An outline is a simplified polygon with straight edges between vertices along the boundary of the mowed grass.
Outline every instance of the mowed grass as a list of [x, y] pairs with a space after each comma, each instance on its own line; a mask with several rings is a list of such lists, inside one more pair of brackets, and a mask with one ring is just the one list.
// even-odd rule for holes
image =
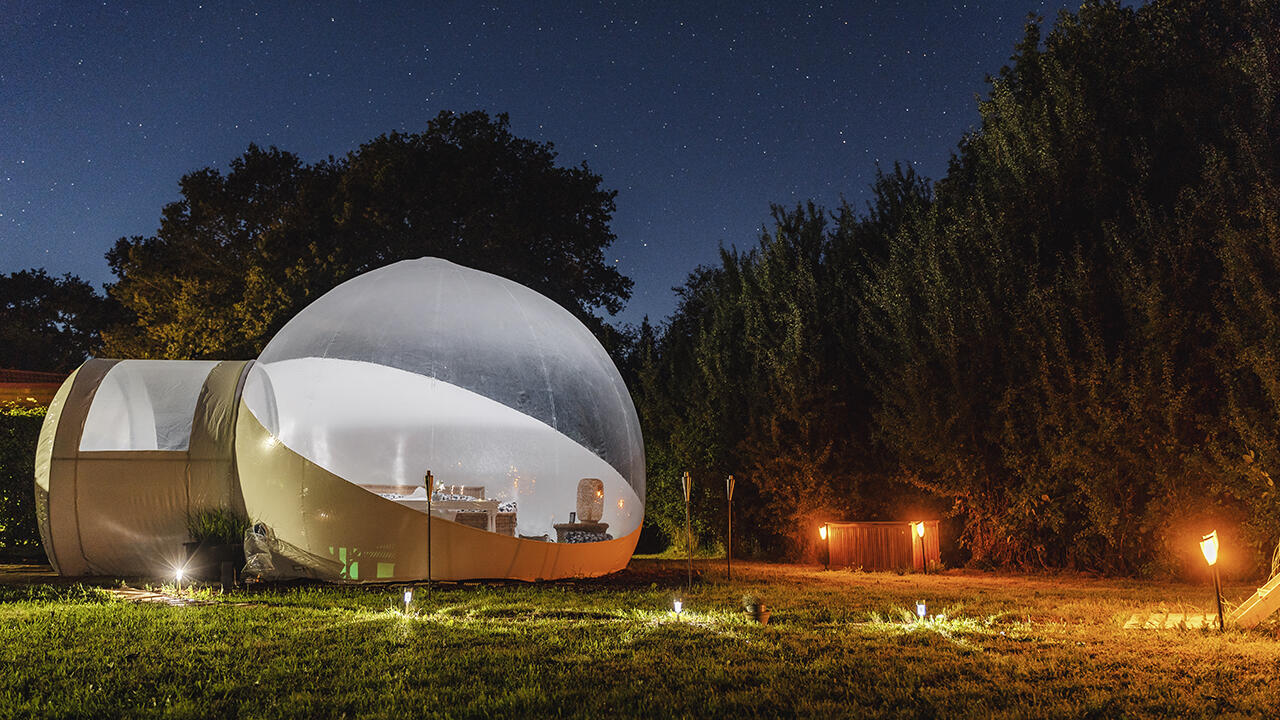
[[[575, 583], [467, 585], [417, 590], [410, 616], [404, 615], [400, 587], [353, 588], [314, 586], [250, 595], [228, 593], [207, 606], [168, 607], [115, 601], [103, 589], [79, 586], [0, 586], [0, 717], [734, 717], [1280, 717], [1280, 629], [1270, 624], [1254, 631], [1122, 630], [1132, 612], [1204, 612], [1211, 607], [1211, 590], [1196, 586], [1083, 578], [952, 573], [925, 577], [831, 571], [810, 567], [735, 563], [735, 582], [725, 583], [722, 562], [698, 561], [703, 577], [686, 593], [683, 563], [641, 560], [617, 577]], [[774, 611], [769, 626], [754, 625], [741, 609], [741, 596], [758, 595]], [[919, 598], [935, 617], [922, 623], [910, 619]], [[1238, 602], [1253, 588], [1231, 585], [1227, 595]], [[676, 594], [684, 599], [684, 614], [670, 612]]]

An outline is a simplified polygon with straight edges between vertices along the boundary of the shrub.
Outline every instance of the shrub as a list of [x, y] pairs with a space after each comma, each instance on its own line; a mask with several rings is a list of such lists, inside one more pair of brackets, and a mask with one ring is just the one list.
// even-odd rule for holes
[[243, 541], [244, 535], [250, 524], [247, 518], [231, 510], [223, 508], [205, 508], [188, 513], [186, 517], [187, 529], [192, 541], [216, 544], [237, 544]]
[[30, 554], [38, 551], [40, 544], [34, 501], [34, 460], [36, 447], [46, 411], [46, 408], [26, 408], [14, 405], [2, 405], [0, 409], [0, 552]]

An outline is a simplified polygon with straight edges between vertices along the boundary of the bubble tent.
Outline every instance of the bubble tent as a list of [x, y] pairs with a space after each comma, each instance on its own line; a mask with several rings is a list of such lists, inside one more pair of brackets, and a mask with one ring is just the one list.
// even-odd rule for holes
[[605, 574], [624, 568], [639, 538], [645, 493], [643, 442], [631, 397], [609, 356], [586, 327], [553, 301], [512, 281], [434, 258], [401, 261], [351, 279], [310, 303], [272, 338], [256, 361], [90, 360], [67, 379], [50, 406], [36, 454], [36, 501], [42, 539], [51, 563], [62, 574], [156, 575], [167, 572], [181, 553], [187, 512], [209, 507], [227, 508], [270, 527], [276, 537], [297, 550], [298, 574], [352, 582], [415, 580], [428, 577], [426, 471], [432, 472], [430, 567], [434, 579], [512, 578], [530, 580]]

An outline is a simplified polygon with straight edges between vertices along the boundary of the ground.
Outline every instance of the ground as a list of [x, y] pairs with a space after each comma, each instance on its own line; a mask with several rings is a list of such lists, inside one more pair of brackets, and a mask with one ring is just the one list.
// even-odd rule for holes
[[[685, 590], [684, 563], [637, 559], [626, 572], [600, 580], [539, 584], [479, 584], [417, 589], [409, 615], [403, 614], [402, 587], [294, 587], [256, 594], [201, 595], [207, 605], [176, 606], [128, 602], [108, 592], [118, 581], [84, 585], [55, 580], [34, 568], [0, 568], [0, 717], [587, 717], [1107, 717], [1276, 716], [1280, 714], [1280, 627], [1268, 624], [1252, 631], [1123, 630], [1132, 614], [1211, 611], [1212, 591], [1202, 586], [1060, 576], [995, 575], [955, 571], [926, 576], [824, 570], [814, 567], [735, 563], [733, 583], [725, 581], [722, 561], [697, 561], [693, 590]], [[755, 625], [741, 608], [744, 594], [759, 596], [773, 612], [769, 626]], [[1252, 586], [1229, 584], [1224, 591], [1235, 602], [1252, 593]], [[925, 601], [930, 618], [920, 623], [912, 617], [917, 599]], [[685, 602], [680, 616], [670, 610], [676, 596]]]

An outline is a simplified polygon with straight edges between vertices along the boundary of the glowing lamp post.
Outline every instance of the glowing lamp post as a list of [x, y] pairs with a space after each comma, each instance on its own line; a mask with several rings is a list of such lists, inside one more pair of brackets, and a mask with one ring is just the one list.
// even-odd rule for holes
[[412, 600], [413, 590], [412, 588], [406, 588], [403, 595], [403, 599], [405, 607], [405, 614], [407, 615], [409, 611], [410, 605]]
[[830, 562], [830, 549], [829, 530], [828, 523], [824, 523], [819, 529], [819, 534], [820, 538], [824, 543], [824, 569], [829, 570]]
[[182, 589], [182, 585], [181, 585], [184, 574], [184, 569], [180, 567], [176, 569], [175, 573], [176, 585], [177, 590], [176, 591], [178, 595], [181, 595]]
[[673, 612], [678, 615], [682, 612], [683, 606], [682, 600], [677, 598], [673, 600]]
[[1212, 570], [1214, 584], [1216, 604], [1220, 631], [1225, 629], [1220, 585], [1219, 572], [1217, 566], [1219, 543], [1216, 530], [1202, 537], [1200, 547], [1208, 565]]

